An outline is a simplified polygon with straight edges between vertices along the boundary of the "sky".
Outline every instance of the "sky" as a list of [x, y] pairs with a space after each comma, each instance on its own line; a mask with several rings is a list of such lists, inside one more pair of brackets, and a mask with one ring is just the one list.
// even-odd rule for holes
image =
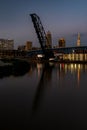
[[0, 0], [0, 38], [10, 39], [14, 39], [14, 45], [16, 49], [19, 45], [23, 45], [27, 42], [25, 41], [32, 41], [34, 47], [35, 46], [40, 46], [37, 36], [37, 35], [35, 32], [32, 21], [30, 15], [32, 13], [36, 13], [40, 18], [43, 26], [45, 30], [45, 32], [50, 31], [52, 35], [52, 40], [53, 46], [56, 45], [58, 45], [58, 39], [62, 37], [65, 38], [66, 42], [66, 46], [74, 46], [76, 45], [77, 35], [79, 32], [81, 36], [81, 45], [87, 45], [87, 0]]

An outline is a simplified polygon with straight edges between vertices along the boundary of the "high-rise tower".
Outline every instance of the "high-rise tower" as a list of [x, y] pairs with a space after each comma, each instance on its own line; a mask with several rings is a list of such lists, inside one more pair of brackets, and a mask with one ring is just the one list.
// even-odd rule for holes
[[80, 46], [80, 33], [78, 33], [77, 44], [77, 46]]
[[65, 47], [66, 46], [66, 42], [64, 38], [60, 38], [58, 41], [59, 47]]
[[47, 38], [46, 45], [47, 48], [51, 48], [52, 46], [52, 39], [51, 32], [49, 30], [46, 35]]

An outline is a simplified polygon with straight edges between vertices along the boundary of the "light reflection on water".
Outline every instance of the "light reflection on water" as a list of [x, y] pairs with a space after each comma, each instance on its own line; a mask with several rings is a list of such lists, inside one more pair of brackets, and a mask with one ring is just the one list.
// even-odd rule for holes
[[18, 72], [17, 76], [14, 76], [14, 73], [9, 74], [9, 71], [7, 72], [8, 74], [4, 74], [0, 76], [0, 94], [1, 110], [0, 114], [2, 119], [2, 123], [0, 124], [6, 124], [5, 127], [9, 129], [18, 129], [16, 128], [22, 129], [20, 128], [27, 129], [32, 129], [36, 128], [41, 129], [49, 129], [53, 127], [55, 129], [59, 129], [57, 128], [63, 129], [67, 128], [68, 129], [75, 129], [82, 128], [86, 129], [87, 127], [87, 65], [85, 64], [74, 64], [54, 63], [44, 64], [39, 63], [35, 64], [30, 64], [29, 68], [25, 72], [24, 69], [26, 68], [22, 68], [24, 73]]

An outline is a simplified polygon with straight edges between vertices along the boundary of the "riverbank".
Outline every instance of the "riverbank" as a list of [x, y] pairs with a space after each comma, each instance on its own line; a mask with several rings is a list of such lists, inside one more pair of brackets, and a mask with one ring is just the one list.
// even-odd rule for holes
[[11, 75], [15, 76], [19, 76], [23, 75], [28, 72], [30, 68], [30, 64], [26, 61], [21, 60], [17, 59], [1, 59], [0, 62], [1, 63], [0, 68], [0, 78], [6, 77]]

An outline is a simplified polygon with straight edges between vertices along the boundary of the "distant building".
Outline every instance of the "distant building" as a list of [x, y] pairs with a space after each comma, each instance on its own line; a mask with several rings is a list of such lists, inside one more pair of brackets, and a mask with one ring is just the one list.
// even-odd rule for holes
[[23, 51], [25, 51], [25, 45], [19, 45], [18, 48], [18, 50]]
[[58, 41], [59, 47], [65, 47], [66, 46], [65, 43], [66, 43], [64, 38], [60, 38]]
[[46, 46], [47, 48], [51, 48], [52, 46], [52, 36], [50, 31], [48, 31], [46, 35], [47, 39], [46, 42]]
[[40, 50], [42, 48], [38, 47], [32, 47], [32, 50]]
[[81, 42], [80, 44], [80, 33], [78, 33], [77, 44], [77, 46], [80, 46]]
[[14, 48], [14, 40], [2, 39], [0, 39], [0, 50], [13, 50]]
[[32, 50], [32, 42], [31, 41], [27, 41], [25, 45], [20, 45], [18, 46], [18, 50], [25, 51]]
[[27, 41], [25, 46], [25, 50], [28, 51], [28, 50], [32, 50], [32, 42], [31, 41]]

